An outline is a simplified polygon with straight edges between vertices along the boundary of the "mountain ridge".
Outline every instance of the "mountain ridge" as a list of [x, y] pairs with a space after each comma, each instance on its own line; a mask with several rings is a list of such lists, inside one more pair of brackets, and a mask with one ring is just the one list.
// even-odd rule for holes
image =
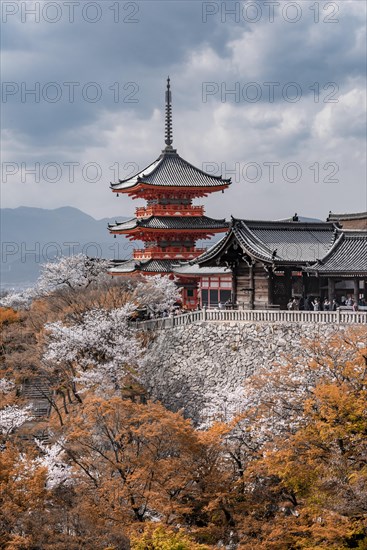
[[[20, 206], [16, 208], [0, 208], [1, 242], [2, 248], [0, 278], [1, 286], [5, 288], [13, 286], [29, 286], [34, 283], [39, 275], [41, 264], [63, 255], [69, 255], [81, 252], [91, 256], [102, 257], [110, 259], [124, 259], [130, 257], [132, 252], [132, 244], [123, 236], [116, 240], [109, 233], [107, 227], [110, 218], [102, 218], [97, 220], [88, 214], [74, 207], [66, 206], [53, 209], [47, 209], [35, 207]], [[122, 221], [128, 217], [121, 217]]]

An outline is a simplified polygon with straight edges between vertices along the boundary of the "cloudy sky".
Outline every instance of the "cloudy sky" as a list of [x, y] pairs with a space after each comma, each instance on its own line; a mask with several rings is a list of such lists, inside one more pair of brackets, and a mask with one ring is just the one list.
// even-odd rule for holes
[[98, 218], [132, 215], [136, 205], [127, 197], [116, 198], [109, 189], [109, 181], [128, 176], [157, 159], [164, 145], [164, 91], [167, 74], [171, 77], [173, 99], [174, 145], [182, 157], [207, 171], [232, 178], [233, 184], [225, 193], [205, 198], [207, 214], [214, 217], [279, 218], [298, 213], [307, 216], [325, 218], [329, 212], [361, 211], [367, 209], [365, 123], [366, 3], [362, 0], [276, 2], [252, 1], [203, 2], [195, 0], [152, 1], [2, 1], [2, 8], [2, 207], [32, 206], [54, 208], [70, 204]]

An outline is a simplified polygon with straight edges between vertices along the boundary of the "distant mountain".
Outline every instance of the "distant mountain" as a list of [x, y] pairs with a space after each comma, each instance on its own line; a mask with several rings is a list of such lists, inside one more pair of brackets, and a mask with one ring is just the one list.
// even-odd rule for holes
[[[40, 265], [61, 255], [68, 255], [82, 252], [90, 256], [108, 258], [127, 258], [131, 256], [132, 250], [132, 245], [123, 235], [115, 239], [108, 233], [107, 226], [108, 222], [115, 221], [106, 218], [97, 220], [85, 213], [73, 207], [64, 207], [52, 210], [27, 207], [20, 207], [13, 209], [6, 208], [0, 210], [1, 220], [1, 260], [0, 281], [3, 288], [28, 286], [35, 282], [39, 274]], [[128, 218], [119, 218], [121, 221]]]

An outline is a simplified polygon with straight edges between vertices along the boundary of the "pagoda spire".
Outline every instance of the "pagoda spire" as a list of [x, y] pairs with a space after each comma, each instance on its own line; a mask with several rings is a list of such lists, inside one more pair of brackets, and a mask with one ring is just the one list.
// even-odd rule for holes
[[169, 151], [173, 150], [172, 145], [173, 141], [172, 120], [172, 97], [170, 89], [170, 79], [168, 75], [167, 82], [167, 87], [165, 95], [165, 145], [166, 143], [165, 151]]

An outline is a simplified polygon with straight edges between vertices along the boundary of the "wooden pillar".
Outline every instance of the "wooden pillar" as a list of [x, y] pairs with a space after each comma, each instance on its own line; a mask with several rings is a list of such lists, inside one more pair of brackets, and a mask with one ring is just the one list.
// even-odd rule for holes
[[252, 261], [249, 267], [250, 283], [250, 309], [254, 310], [255, 296], [255, 285], [254, 268], [254, 264]]
[[232, 303], [234, 306], [237, 302], [237, 266], [238, 265], [234, 264], [231, 269], [232, 273], [232, 280], [231, 299]]
[[358, 304], [359, 298], [359, 279], [357, 278], [355, 278], [353, 282], [354, 282], [354, 300], [356, 304]]
[[330, 302], [331, 304], [335, 296], [335, 280], [329, 277], [328, 280], [328, 298]]
[[310, 277], [306, 274], [308, 273], [302, 272], [302, 293], [305, 301], [308, 295], [308, 277]]
[[274, 288], [273, 273], [271, 268], [269, 268], [268, 275], [268, 304], [269, 306], [273, 305], [274, 301]]
[[288, 301], [292, 296], [292, 285], [291, 274], [292, 272], [290, 268], [285, 268], [284, 272], [285, 280], [286, 292], [287, 296], [286, 297]]

